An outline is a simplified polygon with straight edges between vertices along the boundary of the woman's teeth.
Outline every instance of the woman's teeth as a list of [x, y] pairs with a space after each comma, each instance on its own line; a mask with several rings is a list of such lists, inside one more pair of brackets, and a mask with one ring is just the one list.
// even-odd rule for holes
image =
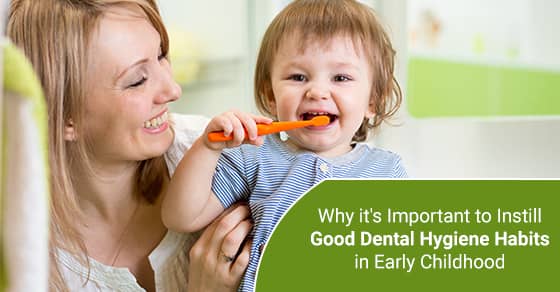
[[144, 128], [151, 129], [157, 128], [161, 126], [163, 123], [167, 122], [168, 118], [168, 112], [166, 112], [164, 113], [158, 117], [144, 122]]

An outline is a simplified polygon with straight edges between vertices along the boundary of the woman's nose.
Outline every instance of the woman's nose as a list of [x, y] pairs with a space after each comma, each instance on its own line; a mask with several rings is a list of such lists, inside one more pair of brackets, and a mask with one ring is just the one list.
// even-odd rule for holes
[[160, 88], [155, 101], [157, 103], [166, 103], [174, 101], [178, 99], [182, 94], [182, 89], [173, 78], [170, 70], [163, 70], [160, 81], [161, 81]]

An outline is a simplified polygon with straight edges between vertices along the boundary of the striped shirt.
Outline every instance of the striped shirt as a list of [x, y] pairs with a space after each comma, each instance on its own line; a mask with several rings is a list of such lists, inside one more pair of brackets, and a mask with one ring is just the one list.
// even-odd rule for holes
[[251, 145], [243, 145], [239, 147], [224, 150], [218, 162], [212, 185], [212, 189], [225, 208], [240, 200], [248, 200], [255, 225], [249, 263], [246, 273], [241, 284], [240, 291], [253, 291], [256, 271], [260, 257], [261, 248], [267, 240], [278, 221], [291, 205], [304, 193], [315, 185], [328, 178], [398, 178], [407, 176], [399, 156], [391, 152], [371, 147], [364, 143], [357, 143], [350, 152], [334, 158], [323, 158], [312, 152], [306, 151], [295, 152], [287, 148], [277, 135], [267, 135], [264, 145], [258, 147]]

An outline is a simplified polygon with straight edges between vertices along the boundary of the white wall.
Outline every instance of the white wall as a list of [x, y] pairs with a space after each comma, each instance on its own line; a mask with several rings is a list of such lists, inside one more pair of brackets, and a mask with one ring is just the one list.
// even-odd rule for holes
[[560, 48], [560, 39], [558, 30], [560, 27], [560, 19], [557, 14], [560, 10], [560, 1], [554, 0], [531, 0], [528, 13], [529, 17], [528, 21], [530, 33], [528, 36], [528, 53], [533, 62], [547, 66], [553, 66], [560, 69], [560, 54], [558, 53]]
[[203, 51], [205, 59], [232, 59], [241, 57], [246, 55], [247, 45], [247, 26], [248, 20], [246, 0], [207, 0], [203, 1], [189, 0], [161, 0], [159, 3], [162, 15], [167, 26], [179, 26], [193, 34], [198, 41]]
[[[560, 118], [471, 119], [414, 119], [408, 115], [405, 103], [396, 122], [403, 124], [397, 127], [384, 127], [373, 143], [401, 154], [411, 174], [416, 177], [428, 177], [449, 178], [467, 177], [560, 178]], [[166, 0], [160, 1], [166, 22], [176, 21], [196, 33], [208, 48], [202, 80], [195, 84], [184, 88], [184, 98], [173, 109], [185, 112], [212, 115], [232, 107], [253, 111], [252, 82], [252, 68], [258, 43], [268, 23], [286, 0], [228, 0], [196, 1]], [[559, 58], [560, 42], [556, 30], [560, 25], [550, 21], [560, 21], [554, 14], [559, 10], [560, 3], [552, 0], [534, 0], [527, 12], [528, 22], [541, 36], [526, 34], [540, 40], [545, 36], [545, 42], [533, 41], [534, 45], [524, 49], [544, 57], [545, 61]], [[407, 0], [370, 0], [384, 18], [398, 52], [397, 69], [398, 78], [406, 94], [407, 22], [406, 18]], [[515, 0], [517, 7], [521, 7], [520, 0]]]
[[[560, 178], [560, 117], [550, 118], [472, 119], [414, 119], [407, 114], [405, 105], [401, 111], [399, 121], [403, 125], [398, 127], [385, 127], [375, 141], [377, 145], [397, 152], [402, 155], [412, 175], [416, 177], [461, 178], [485, 177], [500, 178]], [[398, 78], [402, 85], [406, 85], [407, 35], [404, 29], [407, 25], [406, 16], [406, 0], [379, 0], [381, 13], [388, 24], [398, 53]], [[557, 52], [560, 48], [551, 42], [547, 44], [547, 50], [553, 50]], [[549, 36], [558, 40], [557, 33]], [[552, 24], [551, 27], [560, 27]]]
[[252, 74], [249, 61], [251, 54], [249, 30], [248, 0], [208, 0], [204, 1], [186, 0], [163, 0], [159, 2], [162, 15], [166, 24], [170, 28], [177, 28], [189, 33], [198, 47], [199, 52], [200, 70], [198, 80], [183, 87], [183, 97], [172, 105], [172, 109], [177, 112], [200, 114], [210, 116], [234, 108], [245, 110], [251, 110], [253, 102], [251, 91]]
[[[253, 72], [260, 41], [269, 23], [280, 10], [291, 1], [287, 0], [209, 0], [205, 1], [185, 0], [160, 0], [159, 4], [164, 21], [169, 28], [178, 28], [189, 33], [199, 47], [201, 54], [199, 80], [183, 87], [183, 97], [171, 106], [173, 111], [187, 113], [200, 114], [211, 116], [233, 108], [248, 111], [257, 112], [254, 102], [253, 93]], [[362, 2], [373, 5], [376, 0], [362, 0]]]

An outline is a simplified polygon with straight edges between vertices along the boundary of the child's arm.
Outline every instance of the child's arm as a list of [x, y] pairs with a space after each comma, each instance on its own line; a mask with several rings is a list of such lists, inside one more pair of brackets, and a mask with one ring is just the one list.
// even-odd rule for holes
[[[236, 147], [245, 141], [245, 128], [249, 136], [245, 142], [256, 145], [261, 145], [263, 141], [262, 137], [258, 137], [256, 123], [271, 123], [270, 119], [237, 112], [228, 112], [212, 119], [208, 125], [203, 135], [199, 137], [185, 155], [179, 164], [170, 182], [162, 207], [162, 216], [164, 224], [170, 229], [181, 232], [192, 232], [200, 229], [207, 225], [223, 211], [223, 206], [211, 190], [213, 175], [222, 149], [229, 147]], [[207, 140], [208, 133], [214, 131], [224, 131], [224, 135], [233, 135], [234, 139], [230, 141], [213, 143]]]

